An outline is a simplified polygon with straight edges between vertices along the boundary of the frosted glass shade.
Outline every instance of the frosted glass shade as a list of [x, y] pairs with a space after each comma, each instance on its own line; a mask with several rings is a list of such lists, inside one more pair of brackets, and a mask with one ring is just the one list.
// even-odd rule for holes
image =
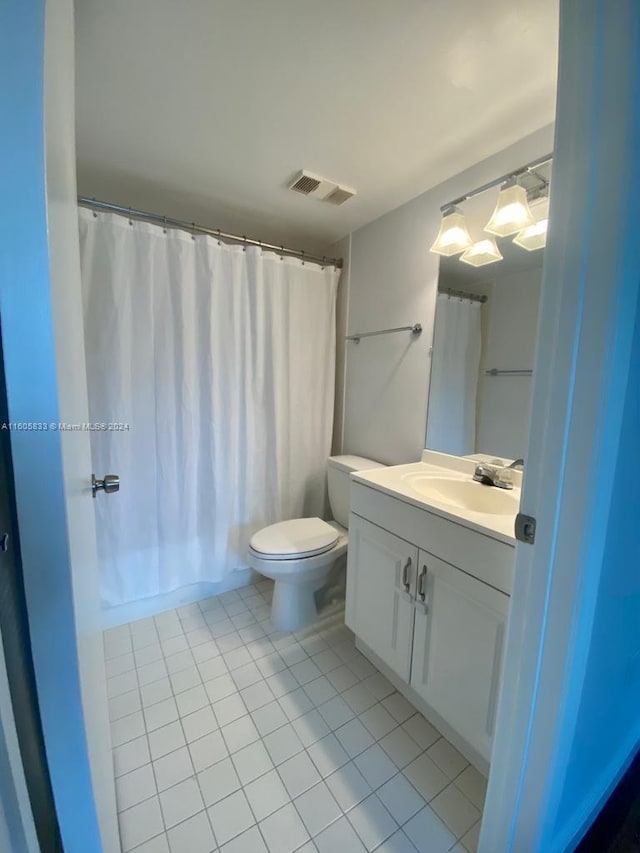
[[525, 250], [531, 251], [544, 248], [546, 244], [547, 231], [548, 227], [548, 219], [543, 219], [519, 232], [512, 242]]
[[535, 224], [535, 219], [528, 205], [526, 190], [522, 186], [514, 185], [500, 190], [495, 210], [484, 230], [489, 233], [502, 237], [509, 236]]
[[498, 248], [493, 238], [486, 238], [475, 243], [461, 255], [460, 260], [475, 267], [483, 266], [489, 264], [502, 260], [503, 257]]
[[437, 237], [430, 249], [430, 251], [440, 255], [451, 256], [462, 252], [473, 244], [466, 226], [464, 216], [458, 209], [453, 209], [452, 212], [443, 215], [439, 232]]

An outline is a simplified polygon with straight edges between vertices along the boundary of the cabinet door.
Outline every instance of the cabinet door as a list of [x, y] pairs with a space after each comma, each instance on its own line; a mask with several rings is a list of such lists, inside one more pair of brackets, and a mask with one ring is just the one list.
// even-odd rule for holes
[[[411, 679], [412, 686], [439, 715], [486, 759], [490, 759], [496, 707], [500, 686], [504, 639], [509, 601], [508, 596], [427, 553], [420, 550], [417, 588], [415, 630]], [[424, 606], [420, 601], [424, 594]]]
[[346, 606], [346, 624], [398, 675], [408, 682], [410, 675], [414, 617], [415, 613], [410, 593], [414, 587], [418, 552], [416, 547], [355, 515], [350, 514]]

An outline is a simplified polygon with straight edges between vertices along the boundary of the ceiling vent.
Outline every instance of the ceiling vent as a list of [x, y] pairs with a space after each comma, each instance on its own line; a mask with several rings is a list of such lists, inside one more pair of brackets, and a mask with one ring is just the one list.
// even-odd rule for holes
[[356, 191], [347, 187], [339, 185], [335, 182], [309, 172], [305, 170], [298, 173], [288, 187], [292, 191], [324, 201], [336, 205], [342, 204], [357, 193]]

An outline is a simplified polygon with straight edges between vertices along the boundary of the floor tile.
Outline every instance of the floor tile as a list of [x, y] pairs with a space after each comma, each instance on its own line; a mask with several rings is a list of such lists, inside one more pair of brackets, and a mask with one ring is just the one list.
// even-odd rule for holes
[[164, 832], [164, 826], [158, 797], [155, 796], [119, 814], [119, 823], [123, 852], [126, 853], [144, 842]]
[[479, 821], [461, 838], [461, 844], [468, 853], [477, 853], [481, 825], [481, 821]]
[[349, 813], [347, 817], [368, 851], [372, 851], [388, 838], [395, 833], [398, 827], [395, 821], [377, 796], [374, 794], [353, 808]]
[[455, 836], [450, 832], [446, 826], [429, 806], [425, 806], [420, 812], [404, 825], [403, 829], [419, 853], [446, 853], [456, 842]]
[[233, 754], [233, 763], [242, 784], [245, 785], [267, 772], [273, 768], [273, 764], [265, 747], [260, 740], [241, 749]]
[[427, 749], [440, 738], [440, 733], [420, 714], [417, 713], [401, 726], [405, 732], [411, 736], [422, 749]]
[[240, 695], [250, 713], [274, 701], [274, 695], [265, 681], [261, 681], [241, 690]]
[[204, 688], [212, 704], [238, 692], [235, 683], [229, 674], [225, 674], [205, 683]]
[[264, 736], [286, 724], [288, 719], [281, 707], [277, 701], [273, 701], [252, 712], [251, 716], [261, 736]]
[[[327, 673], [342, 665], [343, 661], [332, 651], [330, 649], [326, 649], [312, 656], [312, 661], [322, 673]], [[309, 655], [313, 653], [305, 649]]]
[[134, 656], [132, 652], [128, 652], [117, 657], [106, 660], [105, 665], [106, 674], [108, 678], [121, 674], [130, 670], [135, 669], [136, 665]]
[[[280, 654], [283, 660], [289, 668], [291, 668], [304, 661], [308, 660], [308, 656], [302, 647], [296, 642], [287, 645], [284, 649], [280, 649]], [[322, 674], [319, 671], [318, 675]]]
[[179, 652], [166, 658], [165, 662], [168, 674], [173, 674], [186, 669], [190, 669], [195, 664], [194, 656], [190, 650]]
[[228, 749], [231, 754], [260, 739], [259, 734], [250, 716], [248, 715], [232, 722], [222, 728], [222, 734]]
[[247, 709], [239, 693], [232, 695], [213, 703], [213, 710], [217, 721], [220, 728], [248, 714]]
[[143, 707], [148, 707], [158, 702], [171, 698], [173, 694], [170, 682], [168, 677], [166, 677], [140, 687], [140, 693]]
[[265, 840], [270, 853], [292, 853], [308, 840], [309, 836], [296, 810], [292, 804], [288, 804], [274, 813], [260, 823], [260, 830]]
[[190, 743], [203, 737], [218, 729], [217, 721], [211, 707], [208, 705], [190, 714], [182, 717], [182, 725], [187, 742]]
[[399, 724], [406, 722], [415, 713], [415, 709], [407, 699], [398, 692], [396, 692], [382, 700], [382, 704], [385, 708]]
[[326, 674], [327, 678], [337, 691], [340, 693], [344, 691], [358, 683], [359, 679], [347, 665], [343, 665]]
[[268, 851], [261, 834], [257, 827], [252, 827], [226, 844], [220, 849], [222, 853], [268, 853]]
[[375, 740], [379, 740], [387, 734], [397, 728], [398, 723], [384, 707], [380, 702], [362, 713], [359, 717], [360, 721], [364, 724]]
[[194, 770], [189, 751], [185, 746], [153, 762], [153, 768], [157, 783], [158, 791], [163, 791], [184, 780], [194, 775]]
[[163, 652], [159, 643], [135, 651], [134, 654], [135, 661], [137, 666], [141, 666], [158, 660], [163, 659]]
[[304, 687], [304, 691], [309, 698], [313, 705], [317, 707], [326, 703], [338, 695], [336, 690], [324, 675], [308, 683]]
[[130, 670], [114, 677], [107, 679], [107, 694], [108, 698], [114, 698], [122, 694], [138, 688], [137, 670]]
[[189, 778], [160, 793], [159, 795], [165, 826], [167, 830], [204, 809], [204, 804], [199, 785], [195, 778]]
[[331, 731], [317, 709], [312, 710], [292, 721], [292, 725], [300, 740], [306, 748], [326, 736]]
[[136, 689], [108, 700], [109, 718], [112, 722], [125, 716], [130, 715], [142, 709], [142, 707], [139, 689]]
[[365, 853], [366, 849], [356, 834], [353, 828], [345, 817], [343, 817], [331, 825], [316, 837], [314, 840], [319, 853]]
[[168, 842], [168, 838], [165, 832], [160, 835], [156, 836], [148, 841], [136, 847], [134, 853], [171, 853]]
[[462, 836], [481, 818], [480, 812], [453, 783], [447, 787], [431, 801], [430, 806], [458, 839]]
[[410, 782], [423, 797], [427, 803], [449, 784], [449, 779], [429, 757], [425, 752], [406, 767], [403, 772]]
[[123, 775], [144, 765], [151, 761], [151, 756], [147, 736], [143, 736], [134, 739], [120, 746], [113, 749], [114, 767], [116, 777]]
[[274, 764], [277, 766], [303, 749], [302, 744], [291, 724], [286, 725], [264, 737], [264, 744]]
[[307, 751], [314, 764], [322, 776], [326, 777], [345, 764], [350, 760], [348, 755], [334, 734], [331, 734], [309, 747]]
[[380, 799], [398, 824], [402, 825], [425, 806], [425, 799], [416, 791], [403, 774], [397, 774], [378, 789], [377, 794]]
[[278, 698], [282, 697], [295, 690], [299, 687], [298, 683], [288, 669], [286, 669], [274, 675], [267, 677], [266, 680], [274, 695]]
[[325, 782], [320, 782], [294, 800], [294, 804], [311, 837], [315, 836], [342, 816], [342, 811]]
[[279, 765], [278, 771], [290, 797], [293, 799], [312, 787], [320, 781], [321, 777], [317, 769], [306, 752], [301, 752]]
[[233, 680], [238, 690], [242, 690], [254, 684], [263, 682], [263, 677], [261, 672], [256, 663], [252, 662], [237, 668], [230, 673]]
[[371, 787], [353, 762], [349, 762], [327, 777], [325, 781], [335, 799], [345, 813], [364, 800], [372, 793]]
[[209, 700], [206, 692], [203, 686], [199, 685], [177, 695], [175, 700], [181, 717], [184, 717], [198, 710], [209, 706]]
[[244, 791], [256, 819], [259, 822], [289, 802], [289, 796], [276, 770], [272, 770], [244, 786]]
[[356, 714], [360, 714], [376, 704], [378, 700], [361, 684], [355, 684], [347, 690], [342, 693], [342, 697]]
[[241, 834], [255, 823], [254, 818], [246, 798], [242, 791], [237, 792], [222, 800], [209, 808], [208, 813], [218, 845], [222, 846], [236, 836]]
[[152, 760], [155, 760], [186, 745], [182, 727], [180, 722], [173, 722], [163, 727], [155, 730], [148, 734], [149, 746]]
[[281, 707], [290, 721], [294, 720], [313, 709], [313, 704], [305, 691], [302, 687], [299, 687], [283, 696], [278, 700]]
[[376, 849], [376, 853], [416, 853], [416, 849], [403, 830], [398, 830], [379, 847]]
[[220, 657], [220, 652], [216, 642], [212, 639], [205, 643], [201, 644], [193, 648], [190, 652], [197, 665], [209, 660]]
[[195, 665], [193, 667], [181, 670], [170, 675], [169, 677], [173, 691], [175, 695], [182, 693], [185, 691], [202, 685], [202, 680], [199, 671]]
[[215, 731], [208, 735], [189, 744], [189, 749], [195, 771], [199, 772], [227, 757], [229, 753], [225, 742], [220, 731]]
[[374, 790], [379, 787], [394, 776], [397, 772], [397, 768], [395, 765], [378, 744], [374, 744], [354, 759], [354, 763], [367, 781]]
[[138, 668], [137, 671], [138, 681], [140, 685], [145, 685], [165, 677], [169, 674], [164, 660], [158, 660]]
[[455, 780], [455, 784], [470, 801], [481, 811], [483, 810], [487, 786], [487, 779], [472, 766], [470, 764]]
[[327, 724], [330, 730], [334, 730], [354, 718], [354, 712], [341, 696], [336, 696], [318, 707], [318, 710]]
[[118, 719], [111, 723], [111, 739], [112, 747], [116, 747], [145, 734], [146, 730], [143, 714], [140, 710], [132, 714]]
[[204, 682], [210, 681], [228, 672], [224, 659], [220, 655], [207, 659], [197, 664], [198, 670], [202, 680]]
[[152, 766], [150, 763], [121, 776], [116, 779], [116, 798], [118, 811], [123, 811], [157, 794], [155, 779]]
[[379, 744], [400, 770], [402, 769], [421, 754], [422, 749], [400, 726], [381, 739]]
[[241, 788], [241, 783], [231, 759], [226, 758], [201, 772], [196, 776], [206, 806], [211, 806], [233, 793]]
[[310, 660], [304, 660], [291, 666], [290, 667], [291, 672], [301, 686], [306, 684], [323, 674], [322, 672], [314, 662]]
[[395, 692], [395, 689], [391, 683], [380, 673], [374, 671], [374, 673], [363, 680], [363, 686], [371, 692], [378, 700], [382, 700], [394, 692]]
[[209, 853], [216, 850], [216, 843], [207, 813], [203, 811], [168, 830], [167, 834], [171, 853]]
[[224, 661], [228, 668], [231, 672], [239, 667], [244, 666], [253, 662], [253, 660], [245, 647], [241, 645], [241, 647], [223, 654]]
[[284, 670], [287, 667], [278, 652], [274, 652], [256, 660], [256, 665], [262, 676], [266, 678]]
[[353, 719], [341, 727], [336, 730], [335, 734], [348, 755], [352, 758], [358, 755], [374, 743], [374, 739], [361, 722], [357, 719]]
[[172, 696], [170, 699], [164, 700], [143, 710], [147, 733], [155, 730], [178, 720], [179, 716], [178, 709], [174, 698]]

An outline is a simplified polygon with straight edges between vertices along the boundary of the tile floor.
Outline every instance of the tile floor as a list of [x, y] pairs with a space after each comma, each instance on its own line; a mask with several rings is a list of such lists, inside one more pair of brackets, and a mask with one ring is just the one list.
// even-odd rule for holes
[[427, 722], [355, 648], [353, 634], [344, 626], [342, 609], [335, 604], [313, 628], [295, 635], [276, 632], [269, 621], [271, 582], [261, 583], [106, 631], [104, 639], [122, 851], [141, 853], [357, 853], [376, 850], [380, 853], [475, 853], [486, 784], [482, 776]]

